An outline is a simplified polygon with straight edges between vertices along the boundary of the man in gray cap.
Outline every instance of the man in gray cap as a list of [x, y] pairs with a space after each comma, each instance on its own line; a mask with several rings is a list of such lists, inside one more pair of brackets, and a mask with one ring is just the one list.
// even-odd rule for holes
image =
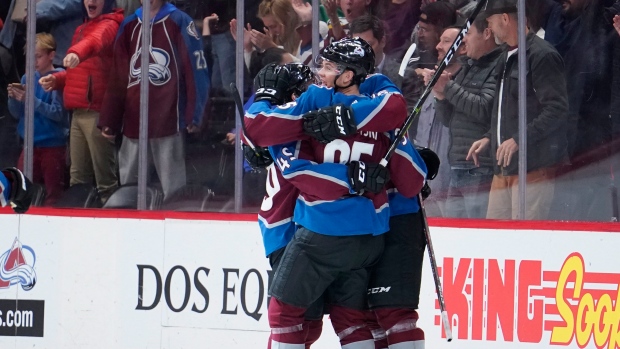
[[554, 192], [555, 166], [567, 159], [566, 129], [568, 106], [563, 60], [557, 51], [548, 43], [527, 30], [523, 33], [518, 33], [516, 0], [489, 0], [485, 10], [481, 15], [486, 18], [497, 42], [506, 44], [506, 50], [499, 58], [496, 69], [498, 75], [496, 90], [498, 94], [493, 106], [491, 128], [483, 138], [473, 143], [466, 158], [471, 159], [479, 166], [479, 156], [490, 150], [490, 155], [494, 160], [494, 173], [488, 205], [487, 218], [502, 219], [518, 218], [518, 151], [519, 137], [518, 80], [519, 76], [517, 54], [518, 35], [526, 35], [527, 99], [527, 166], [526, 219], [547, 219]]

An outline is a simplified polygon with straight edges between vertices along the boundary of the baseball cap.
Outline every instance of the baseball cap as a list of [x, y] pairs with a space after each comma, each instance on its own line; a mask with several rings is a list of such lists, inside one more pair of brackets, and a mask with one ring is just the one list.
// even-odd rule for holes
[[455, 23], [457, 19], [457, 14], [455, 6], [448, 2], [444, 1], [436, 1], [428, 4], [421, 9], [420, 21], [426, 23], [434, 25], [443, 28], [449, 27]]
[[517, 0], [488, 0], [486, 5], [483, 9], [481, 15], [485, 18], [496, 14], [509, 13], [517, 13]]

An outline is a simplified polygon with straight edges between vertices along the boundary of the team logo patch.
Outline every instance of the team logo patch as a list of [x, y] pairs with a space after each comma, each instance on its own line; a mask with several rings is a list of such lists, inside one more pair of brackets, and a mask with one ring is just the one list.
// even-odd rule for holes
[[37, 277], [34, 268], [36, 257], [34, 250], [28, 246], [23, 246], [16, 237], [11, 248], [0, 255], [0, 289], [7, 288], [13, 285], [20, 284], [23, 290], [29, 291], [35, 286]]
[[200, 40], [200, 38], [195, 27], [195, 24], [192, 20], [187, 27], [187, 33], [198, 40]]
[[[171, 72], [169, 68], [170, 60], [169, 54], [163, 49], [153, 47], [150, 52], [149, 74], [149, 80], [153, 85], [158, 86], [166, 84], [171, 78]], [[141, 79], [141, 69], [139, 63], [141, 60], [141, 47], [132, 56], [130, 68], [130, 78], [128, 88], [139, 83]]]

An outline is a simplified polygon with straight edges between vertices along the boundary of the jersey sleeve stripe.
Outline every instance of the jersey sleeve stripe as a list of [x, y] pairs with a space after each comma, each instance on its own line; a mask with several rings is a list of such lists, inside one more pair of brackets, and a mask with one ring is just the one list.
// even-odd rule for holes
[[312, 206], [319, 205], [325, 203], [333, 202], [335, 200], [323, 200], [309, 201], [303, 196], [303, 192], [299, 197], [298, 199], [305, 203], [308, 206]]
[[395, 153], [407, 160], [409, 163], [410, 161], [411, 166], [416, 169], [417, 172], [424, 178], [426, 178], [426, 172], [421, 169], [413, 160], [411, 156], [406, 152], [402, 150], [397, 148], [395, 151]]
[[297, 176], [302, 175], [306, 175], [317, 178], [323, 179], [344, 187], [348, 190], [349, 186], [347, 182], [338, 179], [331, 176], [326, 175], [318, 173], [313, 171], [307, 170], [303, 170], [301, 171], [295, 172], [288, 174], [284, 174], [283, 172], [283, 177], [286, 179], [290, 179]]
[[388, 208], [389, 208], [389, 203], [385, 202], [387, 203], [385, 203], [381, 206], [375, 210], [378, 214], [382, 212], [384, 210]]
[[277, 222], [272, 223], [268, 223], [268, 221], [263, 217], [259, 215], [258, 218], [264, 225], [266, 228], [270, 229], [286, 224], [290, 223], [292, 221], [292, 217], [287, 218]]
[[392, 93], [385, 95], [382, 99], [380, 104], [368, 114], [368, 116], [356, 127], [359, 129], [363, 127], [371, 121], [383, 108], [387, 103]]

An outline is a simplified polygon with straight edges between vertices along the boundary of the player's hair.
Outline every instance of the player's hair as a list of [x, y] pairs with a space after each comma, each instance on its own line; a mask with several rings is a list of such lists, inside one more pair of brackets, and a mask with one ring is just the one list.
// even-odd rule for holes
[[258, 17], [261, 19], [266, 16], [272, 15], [277, 22], [283, 26], [283, 34], [279, 37], [274, 39], [274, 42], [283, 46], [284, 50], [296, 56], [298, 54], [299, 44], [301, 40], [296, 30], [299, 26], [301, 24], [299, 18], [292, 5], [291, 0], [264, 0], [259, 4]]
[[56, 42], [54, 38], [51, 34], [47, 33], [40, 33], [36, 34], [36, 47], [45, 50], [49, 53], [49, 52], [56, 51], [57, 46]]

